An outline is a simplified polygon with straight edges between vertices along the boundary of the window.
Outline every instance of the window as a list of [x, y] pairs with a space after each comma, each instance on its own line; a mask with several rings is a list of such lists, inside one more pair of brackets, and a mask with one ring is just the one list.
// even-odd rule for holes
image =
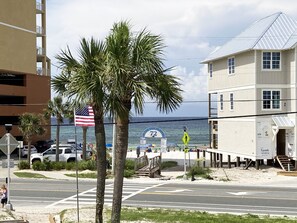
[[234, 97], [233, 93], [230, 93], [230, 110], [233, 110], [234, 108]]
[[280, 60], [281, 60], [280, 56], [280, 52], [263, 52], [263, 69], [266, 70], [279, 70], [280, 68]]
[[211, 63], [209, 63], [209, 77], [212, 78], [213, 70], [213, 64]]
[[275, 90], [269, 91], [271, 90], [266, 90], [264, 91], [263, 92], [262, 98], [263, 100], [263, 109], [280, 109], [280, 92], [279, 90]]
[[220, 109], [222, 112], [223, 108], [223, 95], [221, 93], [220, 98]]
[[228, 74], [234, 74], [235, 72], [235, 60], [233, 56], [232, 58], [228, 58]]

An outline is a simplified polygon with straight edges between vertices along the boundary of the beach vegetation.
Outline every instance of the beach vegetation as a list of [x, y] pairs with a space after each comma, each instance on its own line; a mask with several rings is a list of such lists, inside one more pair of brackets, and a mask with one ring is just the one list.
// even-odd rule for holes
[[30, 169], [30, 164], [27, 160], [25, 161], [23, 160], [19, 162], [18, 165], [17, 164], [19, 170], [28, 169]]
[[210, 175], [211, 173], [211, 169], [207, 167], [202, 167], [198, 165], [195, 165], [191, 167], [187, 173], [187, 176], [192, 178], [193, 181], [195, 177], [199, 177], [207, 179], [212, 179], [211, 175]]
[[170, 168], [175, 167], [178, 165], [177, 161], [164, 161], [166, 162], [162, 162], [161, 165], [161, 169], [166, 169]]

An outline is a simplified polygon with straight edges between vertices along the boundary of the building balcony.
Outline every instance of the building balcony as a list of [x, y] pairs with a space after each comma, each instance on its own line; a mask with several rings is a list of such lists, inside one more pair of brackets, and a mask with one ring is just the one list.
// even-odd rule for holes
[[40, 26], [36, 26], [36, 33], [38, 37], [40, 37], [44, 35], [45, 33], [45, 32], [44, 28]]
[[36, 13], [38, 14], [42, 14], [44, 11], [44, 4], [42, 4], [42, 3], [37, 1], [36, 4]]
[[50, 69], [44, 69], [40, 67], [37, 67], [36, 71], [37, 75], [48, 76], [50, 76]]
[[41, 55], [44, 56], [45, 54], [45, 49], [41, 47], [37, 47], [36, 50], [37, 55]]

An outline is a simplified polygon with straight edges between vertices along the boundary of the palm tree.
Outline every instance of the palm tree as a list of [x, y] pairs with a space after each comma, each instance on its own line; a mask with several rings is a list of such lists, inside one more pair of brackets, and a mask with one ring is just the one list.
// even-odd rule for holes
[[89, 41], [84, 38], [80, 41], [80, 47], [78, 51], [78, 60], [74, 58], [69, 48], [61, 51], [59, 55], [56, 57], [60, 64], [64, 72], [52, 79], [52, 85], [55, 91], [69, 98], [73, 102], [74, 106], [78, 104], [88, 104], [92, 106], [94, 114], [96, 147], [97, 165], [97, 181], [96, 204], [96, 209], [95, 222], [103, 222], [104, 192], [105, 194], [106, 163], [106, 148], [104, 123], [105, 103], [106, 98], [104, 66], [105, 66], [105, 44], [102, 42], [94, 40], [93, 38]]
[[73, 113], [73, 112], [70, 108], [68, 103], [63, 103], [63, 100], [61, 96], [57, 96], [48, 102], [47, 108], [44, 110], [44, 114], [46, 118], [50, 118], [51, 116], [55, 116], [57, 121], [56, 132], [56, 162], [60, 161], [59, 160], [59, 156], [60, 132], [60, 127], [63, 122], [65, 117], [69, 116], [69, 113]]
[[116, 121], [115, 172], [111, 222], [116, 223], [120, 223], [120, 218], [124, 170], [128, 145], [128, 139], [129, 119], [132, 106], [134, 107], [136, 115], [143, 113], [145, 99], [150, 98], [156, 100], [159, 111], [168, 113], [178, 108], [182, 100], [180, 86], [178, 80], [174, 76], [165, 74], [169, 69], [164, 69], [163, 58], [162, 59], [164, 45], [161, 37], [157, 35], [152, 34], [145, 29], [133, 36], [129, 22], [123, 22], [115, 23], [106, 41], [107, 46], [107, 64], [110, 77], [113, 81], [110, 89], [111, 111], [116, 116]]
[[31, 146], [32, 141], [32, 137], [38, 135], [43, 135], [45, 132], [45, 128], [42, 127], [43, 121], [43, 120], [42, 116], [37, 114], [31, 113], [23, 113], [19, 118], [20, 122], [19, 129], [21, 133], [22, 133], [24, 138], [27, 142], [28, 146], [28, 151], [27, 158], [30, 165]]

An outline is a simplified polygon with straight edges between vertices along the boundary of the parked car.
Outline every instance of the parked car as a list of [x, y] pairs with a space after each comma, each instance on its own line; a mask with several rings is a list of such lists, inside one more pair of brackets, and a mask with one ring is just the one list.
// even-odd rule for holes
[[35, 147], [37, 148], [38, 152], [42, 152], [50, 148], [53, 143], [54, 145], [54, 140], [40, 140], [36, 142]]
[[[21, 150], [21, 157], [27, 157], [28, 153], [28, 147], [29, 149], [28, 145], [26, 145], [22, 147]], [[31, 154], [37, 153], [37, 150], [35, 146], [33, 145], [31, 145]]]
[[[48, 159], [50, 161], [55, 161], [56, 159], [56, 149], [55, 147], [51, 147], [51, 148], [41, 153], [32, 154], [30, 158], [32, 164], [35, 162], [42, 162], [46, 159]], [[77, 160], [80, 161], [81, 159], [81, 158], [80, 154], [77, 154], [73, 153], [70, 147], [65, 147], [61, 146], [60, 148], [59, 146], [59, 161], [68, 162], [73, 162]]]

